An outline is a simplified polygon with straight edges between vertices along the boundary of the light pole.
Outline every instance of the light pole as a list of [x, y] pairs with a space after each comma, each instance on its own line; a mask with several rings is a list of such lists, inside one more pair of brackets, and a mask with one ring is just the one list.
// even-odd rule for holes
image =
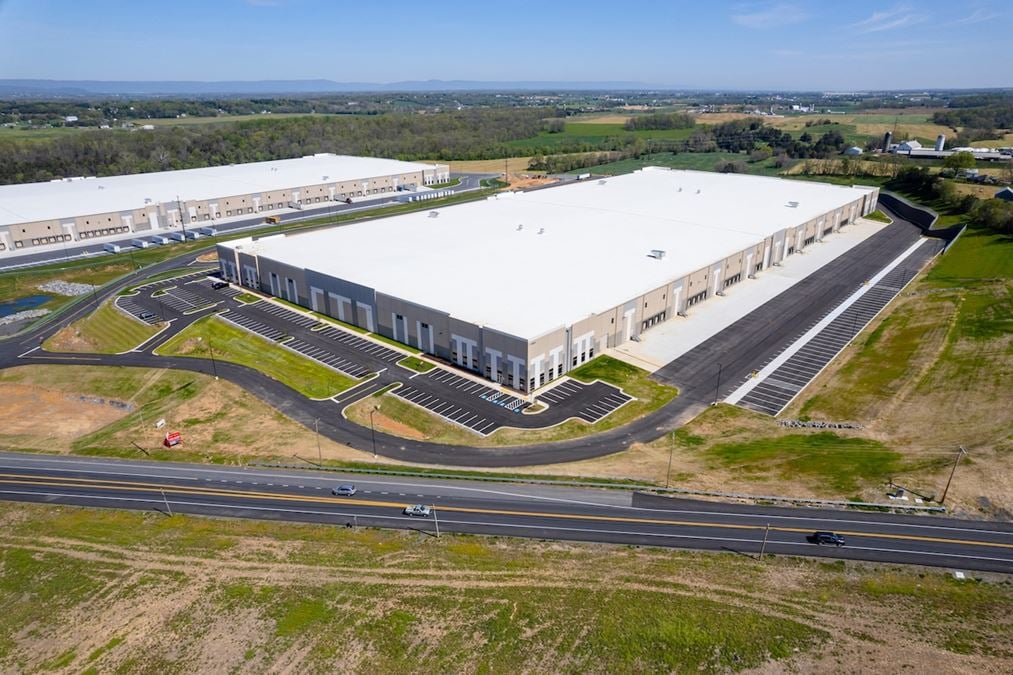
[[318, 462], [322, 463], [322, 455], [320, 442], [319, 431], [319, 418], [315, 418], [315, 427], [316, 441], [318, 452]]
[[719, 395], [720, 385], [723, 365], [718, 361], [718, 369], [716, 382], [714, 402], [715, 406], [719, 401]]
[[213, 370], [214, 377], [217, 381], [219, 378], [217, 372], [216, 362], [214, 357], [213, 350], [210, 337], [209, 336], [208, 343], [208, 348]]
[[675, 442], [675, 429], [671, 433], [670, 454], [668, 464], [668, 468], [666, 474], [666, 482], [665, 486], [666, 490], [670, 487], [670, 479], [672, 460], [674, 452]]
[[372, 450], [374, 459], [377, 457], [375, 439], [375, 430], [373, 418], [374, 414], [380, 409], [380, 405], [376, 405], [370, 412], [370, 424], [371, 436]]

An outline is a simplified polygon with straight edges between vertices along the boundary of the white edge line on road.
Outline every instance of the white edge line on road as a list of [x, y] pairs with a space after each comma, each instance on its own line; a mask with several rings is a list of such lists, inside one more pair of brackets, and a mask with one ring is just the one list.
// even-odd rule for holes
[[23, 358], [29, 354], [41, 348], [39, 347], [41, 346], [36, 346], [19, 355], [17, 358]]
[[757, 376], [749, 379], [723, 400], [728, 403], [736, 404], [745, 396], [800, 350], [828, 325], [871, 289], [884, 277], [912, 254], [919, 247], [928, 240], [920, 238], [916, 242], [873, 277], [803, 334], [794, 342], [760, 370]]
[[[1, 494], [92, 499], [160, 505], [167, 501], [171, 505], [250, 511], [259, 511], [337, 517], [372, 518], [378, 520], [392, 520], [412, 522], [431, 522], [401, 515], [380, 515], [248, 505], [237, 505], [160, 499], [156, 496], [146, 498], [80, 494], [0, 490]], [[550, 531], [634, 536], [664, 539], [682, 539], [757, 544], [762, 540], [759, 536], [755, 539], [679, 534], [675, 533], [583, 528], [530, 524], [451, 520], [444, 517], [440, 520], [447, 524]], [[990, 561], [1011, 564], [1011, 559], [951, 553], [850, 546], [849, 550], [895, 553], [917, 556], [931, 556]], [[768, 545], [804, 546], [800, 542], [769, 540]], [[791, 553], [795, 555], [809, 557], [804, 553]], [[709, 524], [700, 524], [705, 528]]]

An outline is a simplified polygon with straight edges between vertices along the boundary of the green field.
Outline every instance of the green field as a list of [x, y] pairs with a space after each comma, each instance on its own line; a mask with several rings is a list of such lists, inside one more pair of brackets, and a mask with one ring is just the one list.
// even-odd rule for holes
[[426, 373], [436, 367], [433, 363], [415, 357], [409, 356], [397, 362], [399, 365], [419, 373]]
[[199, 320], [157, 348], [156, 354], [174, 356], [186, 356], [232, 362], [255, 369], [266, 375], [283, 383], [310, 398], [324, 398], [332, 396], [354, 385], [356, 381], [317, 362], [299, 355], [267, 340], [235, 326], [215, 316], [209, 316]]
[[645, 155], [639, 158], [622, 160], [591, 167], [571, 170], [571, 174], [590, 172], [603, 175], [618, 175], [632, 172], [647, 166], [660, 166], [678, 169], [704, 171], [714, 171], [718, 162], [730, 162], [739, 161], [746, 162], [749, 174], [776, 176], [781, 171], [773, 165], [773, 158], [754, 163], [749, 163], [747, 154], [723, 152], [709, 152], [707, 153], [664, 153]]
[[892, 219], [887, 216], [881, 210], [876, 210], [863, 217], [867, 219], [888, 224], [893, 222]]
[[50, 351], [63, 351], [114, 354], [128, 351], [146, 341], [161, 330], [161, 326], [152, 326], [128, 316], [114, 307], [111, 301], [106, 301], [96, 311], [62, 329], [44, 343], [43, 348]]
[[[3, 502], [0, 517], [5, 535], [0, 543], [0, 604], [0, 670], [7, 672], [191, 672], [215, 670], [226, 672], [618, 672], [728, 673], [746, 670], [828, 672], [858, 659], [872, 671], [915, 671], [926, 653], [945, 671], [973, 672], [983, 661], [1005, 672], [1013, 655], [1007, 640], [1013, 591], [1005, 582], [954, 581], [946, 572], [769, 556], [760, 563], [753, 556], [560, 543], [460, 535], [432, 536], [427, 522], [413, 532], [163, 515], [152, 509], [134, 512]], [[80, 630], [81, 616], [87, 616], [88, 631]]]
[[693, 129], [644, 130], [634, 131], [626, 131], [622, 124], [594, 123], [569, 123], [565, 124], [565, 131], [558, 133], [542, 132], [534, 137], [509, 141], [505, 145], [518, 151], [518, 154], [558, 152], [562, 148], [577, 146], [588, 146], [587, 149], [599, 149], [600, 144], [609, 139], [655, 139], [684, 140], [692, 134]]

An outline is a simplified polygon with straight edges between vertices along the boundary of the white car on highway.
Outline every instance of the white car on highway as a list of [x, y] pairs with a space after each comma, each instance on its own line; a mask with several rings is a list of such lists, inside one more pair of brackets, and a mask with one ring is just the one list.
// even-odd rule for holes
[[403, 511], [404, 514], [410, 516], [429, 517], [431, 513], [431, 509], [429, 506], [418, 504], [406, 506]]

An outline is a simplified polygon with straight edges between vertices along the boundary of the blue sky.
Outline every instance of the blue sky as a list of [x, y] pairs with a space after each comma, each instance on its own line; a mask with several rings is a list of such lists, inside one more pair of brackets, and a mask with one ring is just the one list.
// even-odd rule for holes
[[382, 82], [436, 79], [504, 80], [631, 81], [678, 87], [741, 89], [764, 88], [833, 90], [1013, 86], [1013, 57], [1007, 45], [1013, 24], [1013, 3], [986, 0], [873, 2], [860, 1], [682, 2], [658, 0], [616, 1], [417, 2], [364, 0], [131, 0], [0, 0], [0, 78], [189, 80], [328, 79], [346, 82]]

